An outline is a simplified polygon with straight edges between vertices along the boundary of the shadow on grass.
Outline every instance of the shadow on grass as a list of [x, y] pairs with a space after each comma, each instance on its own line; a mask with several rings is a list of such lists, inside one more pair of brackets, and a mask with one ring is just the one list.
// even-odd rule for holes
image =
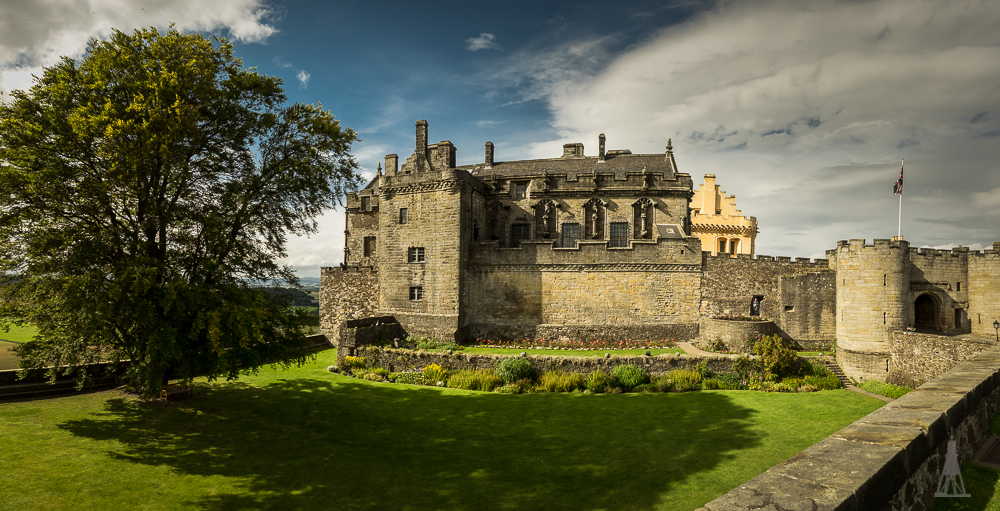
[[935, 499], [933, 511], [980, 511], [1000, 509], [1000, 499], [997, 495], [998, 484], [1000, 484], [1000, 470], [984, 467], [968, 461], [962, 464], [961, 470], [966, 491], [972, 497], [939, 497]]
[[[165, 405], [112, 399], [101, 416], [65, 422], [59, 427], [83, 438], [119, 441], [126, 449], [116, 456], [135, 463], [166, 466], [183, 475], [215, 475], [239, 479], [240, 493], [208, 495], [190, 505], [209, 510], [372, 509], [519, 510], [653, 509], [664, 505], [664, 494], [691, 474], [712, 469], [726, 462], [733, 452], [760, 444], [750, 426], [754, 411], [734, 405], [725, 394], [705, 392], [682, 395], [600, 395], [450, 393], [431, 388], [372, 385], [339, 378], [335, 380], [287, 379], [264, 387], [230, 384], [202, 387], [197, 398]], [[695, 509], [703, 501], [678, 504], [677, 509]]]

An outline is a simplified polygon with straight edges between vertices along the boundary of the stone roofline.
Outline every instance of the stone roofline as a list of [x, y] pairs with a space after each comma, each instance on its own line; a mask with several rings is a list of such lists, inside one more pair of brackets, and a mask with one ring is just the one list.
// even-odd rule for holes
[[840, 248], [845, 247], [866, 250], [902, 249], [906, 249], [910, 256], [941, 257], [947, 256], [954, 257], [959, 257], [965, 254], [973, 256], [1000, 255], [1000, 241], [993, 243], [993, 248], [982, 251], [971, 250], [967, 247], [955, 247], [951, 249], [941, 249], [910, 247], [909, 242], [905, 240], [873, 239], [873, 244], [866, 244], [864, 239], [853, 239], [849, 240], [838, 240], [837, 249], [825, 251], [828, 255], [835, 254]]

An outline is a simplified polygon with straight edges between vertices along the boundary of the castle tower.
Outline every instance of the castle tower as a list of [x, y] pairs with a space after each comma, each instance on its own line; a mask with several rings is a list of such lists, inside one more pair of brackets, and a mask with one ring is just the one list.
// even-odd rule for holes
[[874, 245], [865, 245], [863, 239], [853, 239], [849, 241], [838, 241], [836, 252], [836, 315], [837, 360], [847, 376], [860, 380], [873, 379], [884, 380], [889, 368], [889, 331], [904, 329], [911, 324], [909, 301], [910, 280], [909, 265], [909, 243], [903, 240], [874, 239]]

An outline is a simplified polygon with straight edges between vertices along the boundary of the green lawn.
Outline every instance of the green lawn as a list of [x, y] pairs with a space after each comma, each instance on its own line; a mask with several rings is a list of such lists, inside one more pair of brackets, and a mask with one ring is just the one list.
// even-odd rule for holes
[[0, 457], [2, 468], [0, 510], [96, 510], [121, 509], [276, 510], [298, 509], [377, 510], [692, 510], [883, 405], [881, 401], [845, 390], [798, 394], [716, 391], [658, 394], [493, 394], [438, 388], [372, 383], [325, 372], [335, 352], [326, 351], [305, 367], [286, 372], [268, 370], [234, 383], [199, 384], [197, 397], [172, 403], [143, 404], [115, 391], [22, 402], [0, 403]]
[[8, 332], [6, 332], [0, 329], [0, 340], [21, 343], [29, 341], [37, 333], [37, 329], [33, 326], [21, 327], [11, 326]]
[[673, 348], [653, 349], [645, 350], [641, 349], [627, 350], [552, 350], [489, 348], [477, 348], [469, 347], [460, 351], [463, 353], [478, 354], [489, 354], [516, 355], [523, 351], [529, 354], [534, 355], [569, 356], [587, 356], [602, 357], [607, 353], [619, 356], [639, 356], [644, 355], [646, 351], [650, 351], [652, 356], [663, 354], [685, 354], [684, 350], [680, 348]]

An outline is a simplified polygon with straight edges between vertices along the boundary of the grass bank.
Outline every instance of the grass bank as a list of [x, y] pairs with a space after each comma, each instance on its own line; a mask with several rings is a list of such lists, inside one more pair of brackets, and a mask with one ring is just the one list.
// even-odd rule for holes
[[372, 383], [325, 372], [336, 356], [329, 350], [304, 367], [285, 372], [267, 369], [234, 383], [199, 383], [196, 398], [176, 402], [144, 404], [114, 391], [0, 405], [0, 459], [4, 460], [4, 477], [0, 479], [0, 510], [182, 509], [235, 510], [337, 509], [342, 510], [554, 510], [607, 509], [692, 510], [883, 405], [881, 401], [845, 390], [795, 394], [736, 391], [616, 395], [550, 394], [505, 395], [448, 389]]

